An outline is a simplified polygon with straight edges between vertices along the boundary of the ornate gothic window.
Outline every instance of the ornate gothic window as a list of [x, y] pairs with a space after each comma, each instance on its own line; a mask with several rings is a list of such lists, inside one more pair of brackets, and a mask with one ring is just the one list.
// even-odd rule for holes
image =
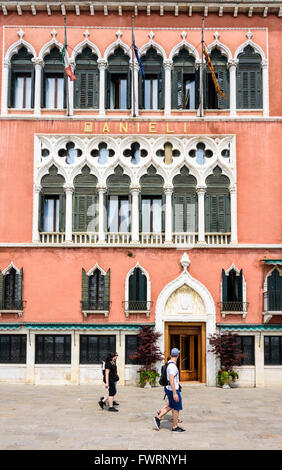
[[92, 108], [97, 109], [99, 106], [99, 74], [97, 62], [98, 56], [92, 53], [90, 47], [85, 47], [81, 53], [76, 56], [76, 67], [75, 72], [77, 80], [74, 83], [74, 108], [87, 109]]
[[219, 95], [216, 91], [211, 73], [207, 65], [206, 68], [204, 78], [204, 88], [205, 92], [204, 101], [204, 105], [206, 109], [225, 109], [229, 108], [229, 72], [227, 66], [227, 58], [221, 53], [219, 49], [215, 48], [210, 54], [210, 57], [220, 89], [225, 93], [226, 99]]
[[172, 82], [172, 109], [196, 109], [199, 105], [199, 73], [195, 67], [195, 58], [183, 47], [173, 59]]
[[142, 58], [142, 63], [144, 70], [145, 74], [145, 78], [143, 78], [141, 72], [139, 76], [139, 90], [140, 94], [139, 99], [139, 103], [140, 109], [164, 109], [164, 80], [163, 59], [156, 51], [152, 46]]
[[64, 67], [62, 61], [62, 55], [60, 51], [57, 47], [53, 47], [50, 53], [44, 57], [44, 62], [42, 86], [42, 107], [50, 109], [62, 109], [66, 107], [65, 86], [65, 82]]
[[12, 56], [10, 69], [9, 90], [8, 106], [11, 108], [26, 109], [34, 108], [34, 67], [31, 61], [33, 57], [27, 50], [25, 47], [21, 47], [18, 53]]
[[111, 148], [108, 148], [108, 144], [104, 142], [100, 142], [98, 146], [98, 149], [93, 149], [91, 152], [91, 156], [95, 158], [98, 158], [98, 163], [102, 165], [108, 163], [109, 159], [113, 157], [115, 153]]
[[82, 151], [81, 150], [76, 148], [75, 144], [72, 142], [68, 142], [65, 147], [65, 148], [59, 150], [58, 154], [60, 157], [65, 159], [65, 163], [69, 164], [73, 164], [76, 163], [76, 158], [77, 158], [81, 157], [82, 153]]
[[137, 142], [135, 142], [131, 144], [130, 149], [127, 148], [123, 153], [124, 156], [131, 159], [132, 160], [130, 160], [132, 164], [139, 164], [141, 158], [145, 158], [148, 154], [148, 153], [145, 149], [139, 148], [141, 147], [139, 143]]
[[237, 67], [237, 109], [258, 109], [262, 108], [262, 78], [261, 59], [260, 55], [256, 53], [252, 47], [249, 45], [245, 47], [242, 53], [238, 55], [239, 63]]
[[106, 91], [106, 109], [129, 109], [131, 105], [131, 80], [129, 64], [129, 58], [121, 47], [119, 47], [108, 57], [108, 67], [106, 71], [106, 82], [107, 86]]
[[65, 182], [64, 178], [59, 174], [57, 169], [53, 164], [48, 171], [50, 172], [41, 179], [41, 185], [42, 187], [40, 196], [39, 213], [39, 232], [64, 232], [65, 224], [65, 195], [63, 186]]
[[87, 275], [84, 269], [82, 269], [82, 311], [87, 315], [88, 312], [91, 313], [91, 311], [102, 312], [106, 315], [108, 314], [110, 307], [110, 268], [106, 273], [100, 268], [96, 265]]
[[205, 197], [205, 224], [206, 232], [229, 233], [231, 229], [230, 202], [230, 196], [229, 189], [230, 181], [228, 177], [222, 174], [222, 170], [217, 166], [214, 170], [212, 175], [208, 176], [206, 180], [207, 189]]
[[206, 163], [206, 159], [208, 159], [212, 157], [213, 156], [213, 152], [210, 150], [206, 149], [206, 145], [203, 143], [201, 142], [196, 145], [196, 148], [193, 149], [189, 151], [189, 155], [191, 158], [195, 158], [197, 164], [202, 165], [203, 165]]

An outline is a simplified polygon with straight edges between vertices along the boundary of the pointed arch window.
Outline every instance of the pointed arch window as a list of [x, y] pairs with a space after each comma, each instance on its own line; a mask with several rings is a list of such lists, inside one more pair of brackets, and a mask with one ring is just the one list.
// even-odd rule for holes
[[199, 70], [196, 70], [195, 65], [195, 58], [183, 47], [173, 59], [172, 82], [172, 109], [197, 109], [199, 105]]
[[272, 273], [267, 278], [267, 291], [265, 295], [267, 302], [267, 310], [270, 311], [278, 311], [282, 313], [282, 276], [279, 271], [278, 269], [274, 269]]
[[262, 108], [262, 79], [261, 56], [253, 50], [254, 49], [249, 45], [244, 48], [242, 53], [238, 55], [239, 62], [237, 68], [237, 109], [258, 109]]
[[110, 306], [110, 268], [106, 273], [98, 267], [92, 271], [87, 274], [83, 268], [82, 271], [82, 302], [81, 300], [83, 314], [86, 316], [91, 313], [101, 313], [108, 317]]
[[118, 47], [108, 58], [108, 67], [106, 71], [106, 109], [129, 109], [131, 105], [131, 77], [129, 65], [129, 56], [126, 55], [122, 47]]
[[231, 229], [230, 199], [230, 193], [229, 191], [230, 181], [228, 177], [222, 174], [222, 170], [217, 166], [214, 170], [212, 175], [208, 176], [206, 180], [207, 190], [205, 196], [205, 224], [206, 232], [230, 233]]
[[81, 173], [74, 178], [73, 210], [73, 232], [98, 232], [98, 201], [96, 185], [97, 187], [97, 179], [94, 175], [90, 174], [90, 170], [88, 166], [82, 168]]
[[65, 182], [63, 176], [59, 175], [56, 167], [53, 164], [48, 171], [50, 172], [41, 179], [41, 184], [42, 188], [39, 203], [39, 232], [64, 232], [65, 226], [65, 194], [63, 186]]
[[81, 53], [76, 57], [76, 67], [75, 71], [77, 80], [75, 81], [74, 88], [74, 107], [82, 109], [90, 109], [88, 108], [97, 109], [99, 106], [99, 74], [97, 61], [98, 59], [97, 55], [93, 54], [92, 50], [88, 47], [85, 47]]
[[19, 271], [12, 267], [6, 271], [0, 274], [0, 307], [2, 311], [14, 311], [21, 312], [23, 308], [23, 300], [22, 296], [23, 288], [23, 268]]
[[246, 298], [245, 285], [243, 274], [243, 269], [239, 270], [233, 267], [226, 271], [222, 270], [222, 294], [221, 311], [223, 318], [227, 314], [242, 314], [244, 319], [247, 313], [248, 307], [248, 302], [246, 302]]
[[204, 100], [204, 104], [206, 109], [229, 109], [229, 72], [227, 66], [227, 58], [221, 53], [219, 49], [214, 48], [210, 54], [210, 57], [220, 89], [223, 91], [226, 97], [226, 101], [221, 95], [219, 95], [216, 91], [211, 73], [207, 65], [204, 76], [204, 87], [205, 91]]
[[130, 232], [130, 206], [129, 202], [130, 184], [130, 177], [124, 174], [122, 169], [119, 165], [115, 170], [115, 174], [110, 176], [107, 180], [107, 212], [108, 232], [118, 233], [116, 232], [126, 233]]
[[140, 109], [164, 109], [164, 78], [163, 59], [156, 51], [152, 46], [143, 57], [142, 55], [142, 63], [144, 70], [145, 74], [145, 78], [142, 77], [141, 70], [139, 76], [139, 92], [140, 94], [139, 99], [140, 105]]
[[42, 94], [42, 108], [53, 109], [62, 109], [66, 107], [65, 84], [65, 80], [64, 67], [62, 63], [62, 55], [60, 51], [57, 47], [53, 47], [49, 54], [44, 57], [44, 61]]
[[173, 182], [174, 189], [173, 194], [173, 224], [174, 232], [179, 233], [188, 232], [192, 233], [198, 231], [198, 216], [197, 199], [196, 186], [197, 182], [195, 177], [189, 174], [189, 170], [185, 167], [181, 169], [180, 174], [174, 177]]
[[26, 47], [21, 47], [17, 54], [13, 55], [11, 61], [11, 66], [9, 71], [10, 75], [9, 80], [9, 94], [8, 105], [10, 108], [25, 109], [30, 109], [34, 107], [34, 68], [32, 62], [33, 54], [29, 54]]
[[133, 271], [129, 278], [129, 289], [128, 302], [127, 309], [131, 311], [145, 311], [148, 309], [147, 298], [147, 278], [140, 267], [136, 267]]

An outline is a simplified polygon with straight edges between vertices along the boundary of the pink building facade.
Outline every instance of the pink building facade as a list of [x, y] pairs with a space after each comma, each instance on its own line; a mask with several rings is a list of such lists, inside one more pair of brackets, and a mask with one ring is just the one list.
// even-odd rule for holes
[[[129, 357], [135, 351], [138, 331], [142, 325], [151, 325], [161, 333], [160, 348], [167, 357], [171, 347], [179, 347], [181, 380], [216, 385], [217, 362], [209, 350], [208, 337], [216, 332], [235, 331], [246, 358], [239, 370], [239, 386], [282, 385], [282, 198], [280, 144], [281, 134], [282, 88], [279, 81], [281, 10], [277, 2], [248, 4], [236, 2], [216, 7], [208, 2], [196, 2], [188, 6], [181, 2], [107, 2], [80, 2], [34, 2], [31, 7], [12, 2], [2, 2], [1, 23], [1, 88], [0, 261], [0, 381], [36, 384], [81, 384], [101, 381], [101, 362], [109, 351], [118, 351], [121, 384], [135, 383], [138, 367]], [[210, 71], [202, 57], [202, 17], [204, 21], [204, 41], [225, 99], [216, 94]], [[62, 61], [65, 15], [67, 24], [67, 54], [77, 79], [73, 81], [66, 77]], [[132, 55], [132, 15], [136, 42], [144, 71], [143, 75], [136, 57]]]

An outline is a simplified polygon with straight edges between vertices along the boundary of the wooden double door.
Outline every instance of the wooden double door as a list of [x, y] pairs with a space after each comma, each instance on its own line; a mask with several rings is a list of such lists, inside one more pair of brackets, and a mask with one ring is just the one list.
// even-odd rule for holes
[[165, 352], [166, 360], [169, 355], [172, 348], [178, 348], [180, 351], [180, 356], [178, 361], [178, 365], [180, 376], [180, 381], [184, 382], [187, 381], [196, 381], [205, 382], [206, 369], [205, 364], [206, 359], [205, 344], [205, 324], [195, 323], [190, 324], [176, 323], [167, 323], [165, 331]]

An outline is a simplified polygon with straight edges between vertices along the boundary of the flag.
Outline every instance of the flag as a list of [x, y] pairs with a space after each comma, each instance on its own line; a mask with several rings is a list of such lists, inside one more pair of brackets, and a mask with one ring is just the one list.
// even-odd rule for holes
[[75, 74], [74, 74], [70, 63], [68, 58], [67, 51], [67, 41], [66, 24], [66, 20], [65, 22], [65, 30], [64, 41], [64, 45], [62, 49], [62, 60], [65, 68], [65, 72], [66, 74], [70, 79], [72, 81], [76, 80]]
[[138, 52], [138, 48], [135, 43], [135, 40], [133, 26], [132, 24], [132, 43], [135, 55], [140, 67], [140, 68], [143, 78], [145, 78], [145, 74], [143, 66]]
[[226, 97], [224, 93], [220, 88], [218, 83], [217, 80], [212, 63], [205, 45], [204, 46], [204, 53], [208, 66], [210, 70], [215, 87], [218, 94], [225, 100], [226, 100]]

